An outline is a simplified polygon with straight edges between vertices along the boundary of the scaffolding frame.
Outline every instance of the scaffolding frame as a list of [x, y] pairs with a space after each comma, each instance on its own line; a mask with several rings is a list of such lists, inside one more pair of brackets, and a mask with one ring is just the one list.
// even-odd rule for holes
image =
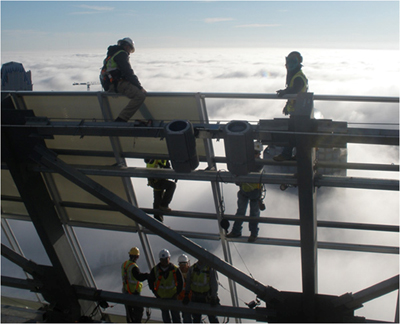
[[[260, 237], [255, 244], [269, 244], [300, 247], [302, 258], [302, 276], [303, 290], [299, 297], [264, 285], [231, 267], [232, 261], [229, 241], [245, 242], [243, 238], [226, 239], [224, 229], [219, 225], [222, 219], [234, 220], [238, 218], [233, 215], [224, 215], [220, 209], [221, 195], [219, 187], [220, 182], [259, 182], [259, 177], [255, 174], [236, 176], [228, 172], [218, 171], [216, 163], [225, 163], [227, 158], [214, 156], [212, 139], [224, 139], [223, 130], [224, 124], [211, 124], [207, 117], [206, 98], [255, 99], [277, 99], [275, 94], [160, 93], [149, 93], [148, 97], [195, 97], [200, 119], [193, 123], [198, 132], [197, 137], [203, 139], [206, 154], [199, 159], [205, 161], [211, 171], [195, 171], [185, 174], [162, 170], [150, 170], [142, 168], [120, 168], [127, 158], [156, 157], [148, 154], [125, 154], [119, 143], [120, 137], [165, 137], [164, 127], [135, 127], [113, 123], [108, 94], [101, 92], [53, 92], [49, 93], [35, 92], [6, 92], [11, 96], [19, 118], [26, 121], [21, 124], [11, 122], [7, 116], [2, 118], [3, 152], [2, 169], [14, 170], [13, 175], [14, 181], [33, 181], [30, 176], [41, 174], [49, 191], [49, 197], [55, 208], [54, 220], [62, 236], [66, 237], [66, 244], [62, 249], [70, 249], [75, 261], [79, 265], [81, 280], [66, 280], [65, 287], [76, 293], [76, 287], [92, 289], [93, 296], [87, 300], [96, 300], [96, 286], [88, 265], [76, 239], [73, 227], [78, 226], [137, 232], [141, 241], [149, 268], [155, 265], [155, 261], [147, 235], [156, 234], [199, 259], [203, 259], [229, 278], [229, 282], [233, 307], [239, 307], [235, 282], [256, 293], [266, 304], [262, 319], [270, 321], [280, 321], [277, 303], [285, 304], [285, 299], [292, 308], [298, 307], [300, 297], [305, 316], [303, 320], [310, 322], [321, 320], [320, 309], [322, 304], [317, 285], [318, 274], [316, 252], [318, 248], [398, 254], [398, 246], [369, 246], [316, 241], [316, 226], [365, 229], [383, 231], [399, 232], [398, 225], [360, 224], [325, 222], [317, 221], [315, 208], [317, 188], [323, 186], [388, 190], [399, 190], [399, 180], [354, 178], [316, 175], [315, 168], [319, 166], [314, 157], [316, 142], [324, 141], [325, 145], [342, 147], [350, 143], [371, 143], [383, 145], [399, 145], [398, 130], [347, 128], [343, 133], [343, 125], [330, 121], [317, 121], [313, 119], [313, 101], [318, 100], [398, 103], [400, 98], [386, 97], [324, 96], [309, 94], [302, 96], [287, 96], [283, 99], [297, 98], [299, 114], [294, 118], [298, 120], [295, 131], [289, 129], [287, 120], [277, 119], [253, 125], [254, 139], [261, 140], [263, 144], [286, 143], [295, 140], [298, 151], [298, 162], [286, 162], [282, 164], [297, 165], [298, 174], [264, 174], [261, 183], [272, 184], [290, 184], [298, 187], [300, 220], [269, 218], [260, 218], [260, 222], [300, 226], [301, 235], [300, 240], [280, 240]], [[191, 232], [178, 232], [167, 228], [146, 214], [155, 212], [151, 209], [139, 209], [130, 177], [146, 177], [207, 181], [211, 183], [216, 213], [211, 214], [174, 211], [166, 215], [217, 219], [219, 226], [219, 235]], [[23, 97], [36, 95], [53, 97], [62, 96], [96, 96], [105, 121], [94, 122], [83, 120], [78, 122], [54, 121], [33, 116], [26, 107]], [[109, 136], [112, 145], [116, 166], [108, 167], [69, 165], [57, 159], [56, 154], [80, 155], [84, 153], [60, 149], [50, 150], [42, 143], [43, 139], [58, 135], [93, 136]], [[131, 227], [85, 224], [78, 221], [70, 221], [64, 215], [66, 207], [110, 210], [119, 211], [135, 221], [136, 225]], [[54, 173], [60, 174], [106, 203], [107, 207], [83, 203], [79, 205], [61, 199], [52, 183]], [[348, 320], [354, 310], [366, 301], [359, 297], [373, 290], [375, 298], [388, 292], [398, 289], [398, 275], [395, 279], [388, 279], [384, 290], [379, 283], [362, 293], [352, 295], [352, 302], [339, 303], [344, 297], [330, 296], [329, 303]], [[117, 176], [122, 178], [129, 203], [111, 193], [104, 194], [105, 188], [91, 180], [87, 175]], [[220, 240], [223, 249], [224, 261], [192, 243], [188, 238]], [[350, 163], [336, 164], [332, 167], [371, 170], [399, 171], [399, 165], [377, 165]], [[35, 148], [30, 147], [24, 152], [14, 152], [14, 147], [22, 141], [16, 134], [22, 132], [27, 135], [24, 140], [30, 141], [34, 133], [38, 139], [34, 140]], [[43, 243], [55, 264], [63, 264], [63, 253], [49, 243]], [[32, 216], [9, 213], [2, 213], [2, 223], [8, 219], [32, 220]], [[17, 166], [27, 161], [35, 163], [26, 176], [18, 175]], [[42, 243], [53, 235], [38, 218], [37, 231], [42, 231]], [[20, 200], [35, 207], [35, 202], [25, 194]], [[85, 152], [89, 155], [108, 156], [110, 152]], [[70, 270], [60, 265], [67, 278], [71, 277]], [[1, 196], [4, 201], [19, 200], [15, 197]], [[79, 313], [79, 305], [73, 304], [74, 311]], [[156, 158], [168, 158], [168, 155], [159, 154]], [[217, 316], [223, 314], [223, 310], [219, 308]], [[280, 163], [263, 162], [275, 166]], [[11, 227], [4, 230], [12, 234]], [[3, 280], [12, 286], [11, 280]], [[41, 181], [36, 178], [33, 185]], [[342, 308], [349, 310], [343, 314]], [[45, 194], [43, 187], [41, 193]]]

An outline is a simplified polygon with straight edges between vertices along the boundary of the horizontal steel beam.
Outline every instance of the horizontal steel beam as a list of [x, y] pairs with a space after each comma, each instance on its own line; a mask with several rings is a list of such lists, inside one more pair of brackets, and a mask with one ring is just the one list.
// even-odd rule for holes
[[[2, 124], [3, 128], [24, 129], [32, 128], [33, 132], [43, 136], [63, 135], [76, 136], [111, 136], [134, 137], [165, 137], [165, 131], [164, 127], [138, 127], [131, 123], [123, 123], [110, 122], [74, 121], [57, 122], [43, 121], [39, 118], [33, 119], [24, 125], [12, 125]], [[314, 146], [335, 147], [343, 147], [348, 143], [394, 145], [399, 145], [399, 130], [394, 130], [374, 129], [348, 128], [346, 133], [325, 132], [290, 132], [286, 130], [263, 129], [259, 130], [257, 126], [253, 126], [253, 139], [260, 139], [266, 143], [273, 143], [277, 142], [288, 141], [290, 136], [294, 135], [298, 138], [303, 138], [308, 141]], [[225, 136], [222, 130], [226, 126], [222, 124], [193, 124], [194, 128], [199, 129], [200, 137], [207, 138], [221, 139]], [[318, 124], [318, 120], [314, 121]]]
[[361, 307], [363, 303], [367, 302], [374, 299], [382, 296], [386, 294], [399, 289], [399, 275], [395, 275], [395, 276], [374, 285], [365, 289], [359, 291], [355, 293], [347, 293], [339, 297], [333, 304], [337, 307], [344, 306], [347, 308], [352, 309]]
[[[215, 181], [229, 183], [244, 182], [242, 183], [253, 182], [268, 184], [274, 184], [278, 185], [282, 184], [293, 185], [297, 185], [297, 178], [294, 174], [264, 173], [250, 173], [244, 176], [236, 176], [226, 171], [214, 171], [196, 170], [189, 173], [177, 173], [173, 170], [161, 169], [153, 169], [133, 167], [122, 168], [116, 167], [92, 166], [74, 165], [75, 168], [86, 175], [94, 175], [124, 177], [152, 178], [165, 179], [189, 180], [202, 181]], [[354, 188], [399, 191], [399, 180], [363, 178], [321, 175], [315, 178], [315, 186], [322, 187], [324, 186], [329, 187]], [[44, 172], [52, 172], [50, 169], [38, 168], [37, 171]]]
[[[366, 223], [359, 223], [345, 222], [317, 220], [317, 226], [321, 227], [343, 229], [362, 230], [375, 231], [400, 232], [399, 225], [374, 224]], [[209, 219], [216, 220], [217, 218], [216, 214], [212, 213], [194, 212], [189, 212], [174, 210], [170, 212], [163, 212], [165, 216], [183, 217], [188, 218]], [[267, 217], [260, 216], [257, 220], [260, 223], [280, 225], [290, 225], [297, 226], [300, 224], [299, 219], [293, 218]], [[61, 201], [60, 206], [68, 208], [75, 208], [95, 210], [115, 210], [107, 205]], [[249, 218], [245, 216], [241, 216], [226, 214], [222, 217], [227, 220], [241, 220], [245, 222], [250, 222]], [[2, 218], [9, 218], [25, 220], [30, 220], [28, 215], [14, 215], [3, 213]], [[22, 198], [1, 195], [1, 199], [4, 201], [22, 202]], [[149, 208], [141, 208], [146, 214], [154, 214], [156, 210]], [[133, 229], [129, 229], [130, 232]]]
[[179, 248], [189, 253], [198, 259], [206, 261], [209, 265], [246, 288], [254, 292], [261, 299], [266, 301], [272, 299], [281, 299], [280, 292], [271, 286], [267, 286], [245, 274], [231, 265], [215, 256], [187, 238], [177, 233], [163, 224], [146, 214], [141, 210], [126, 201], [75, 169], [58, 159], [51, 151], [44, 147], [36, 146], [33, 151], [36, 152], [29, 157], [34, 161], [42, 165], [53, 169], [61, 175], [102, 201], [143, 226], [147, 229], [155, 233]]
[[[148, 97], [191, 97], [200, 96], [204, 98], [236, 99], [262, 99], [285, 100], [294, 98], [298, 95], [286, 95], [280, 99], [276, 93], [222, 93], [200, 92], [149, 92], [145, 95]], [[314, 100], [323, 101], [369, 102], [395, 103], [399, 103], [399, 97], [366, 96], [346, 95], [320, 95], [314, 94]], [[102, 91], [92, 91], [88, 92], [76, 91], [77, 92], [65, 91], [2, 91], [2, 93], [9, 93], [22, 96], [93, 96], [97, 97], [99, 93], [103, 96], [108, 97], [123, 96], [113, 93], [109, 93]]]

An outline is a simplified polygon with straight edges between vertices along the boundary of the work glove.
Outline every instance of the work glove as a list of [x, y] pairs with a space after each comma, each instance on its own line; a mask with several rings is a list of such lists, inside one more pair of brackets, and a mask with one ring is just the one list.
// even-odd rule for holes
[[210, 305], [212, 306], [216, 306], [220, 304], [220, 301], [218, 297], [217, 296], [215, 297], [211, 297], [210, 300]]
[[182, 301], [183, 305], [187, 305], [189, 302], [190, 301], [188, 296], [185, 296]]
[[276, 95], [280, 98], [282, 97], [286, 94], [286, 90], [279, 90], [275, 92], [278, 94]]
[[289, 113], [287, 109], [287, 105], [284, 106], [286, 107], [284, 107], [282, 112], [285, 116], [289, 115]]

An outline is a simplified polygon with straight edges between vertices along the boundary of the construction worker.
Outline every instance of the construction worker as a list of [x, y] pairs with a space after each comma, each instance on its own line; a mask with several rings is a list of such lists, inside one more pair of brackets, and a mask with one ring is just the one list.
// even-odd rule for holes
[[[139, 268], [137, 264], [137, 261], [140, 255], [140, 250], [136, 247], [132, 247], [129, 252], [129, 259], [123, 263], [121, 267], [122, 283], [123, 285], [122, 292], [126, 294], [140, 295], [142, 288], [142, 282], [148, 279], [149, 273], [141, 273]], [[125, 305], [127, 322], [130, 323], [140, 323], [143, 315], [144, 307]]]
[[[218, 290], [218, 280], [216, 271], [212, 268], [211, 268], [202, 261], [198, 260], [194, 265], [190, 267], [187, 275], [185, 291], [185, 296], [183, 300], [183, 304], [186, 305], [190, 302], [189, 296], [191, 292], [191, 301], [198, 303], [205, 303], [209, 304], [213, 306], [219, 305]], [[193, 323], [200, 323], [202, 314], [200, 313], [192, 313]], [[210, 323], [219, 323], [218, 318], [214, 315], [207, 315]]]
[[[237, 183], [240, 187], [240, 188], [237, 194], [238, 199], [237, 202], [237, 209], [236, 216], [245, 216], [248, 204], [250, 203], [250, 211], [249, 216], [254, 219], [260, 217], [260, 210], [262, 187], [262, 183]], [[251, 220], [249, 223], [249, 229], [251, 234], [248, 239], [248, 242], [252, 243], [257, 239], [259, 230], [257, 221]], [[231, 232], [226, 236], [229, 238], [233, 238], [240, 237], [242, 232], [242, 228], [243, 220], [236, 220], [233, 227]], [[260, 159], [260, 155], [262, 150], [262, 144], [259, 142], [254, 142], [254, 151], [255, 159]], [[262, 168], [262, 166], [257, 166], [254, 172], [259, 172]]]
[[[166, 249], [162, 249], [159, 253], [160, 262], [151, 270], [148, 281], [150, 289], [151, 289], [157, 298], [165, 299], [176, 300], [183, 288], [183, 277], [181, 272], [177, 266], [170, 262], [171, 253]], [[166, 309], [161, 309], [163, 322], [166, 323], [171, 323], [171, 318], [173, 323], [181, 323], [180, 313], [177, 311]]]
[[[185, 296], [185, 291], [187, 275], [188, 271], [190, 267], [190, 262], [188, 256], [185, 254], [183, 254], [178, 257], [178, 265], [181, 272], [183, 276], [184, 281], [184, 285], [182, 290], [178, 297], [178, 300], [184, 301], [183, 300]], [[192, 323], [192, 318], [191, 313], [186, 312], [182, 311], [182, 316], [184, 324], [185, 323]], [[191, 291], [189, 294], [189, 301], [191, 297]]]
[[[165, 212], [170, 212], [169, 204], [172, 200], [176, 187], [176, 183], [172, 181], [165, 179], [158, 179], [148, 178], [148, 185], [152, 187], [154, 196], [153, 208], [157, 210], [158, 209]], [[145, 159], [146, 164], [146, 168], [161, 168], [170, 169], [171, 167], [169, 161], [167, 160]], [[163, 222], [163, 215], [154, 211], [154, 217], [161, 222]]]
[[[302, 64], [303, 58], [299, 52], [294, 51], [290, 53], [286, 58], [286, 62], [285, 66], [287, 70], [286, 83], [286, 88], [282, 90], [278, 90], [277, 94], [280, 98], [287, 94], [296, 94], [308, 91], [308, 81], [302, 70]], [[280, 162], [282, 161], [296, 159], [292, 156], [294, 145], [289, 145], [283, 149], [282, 153], [273, 157], [274, 160]], [[285, 106], [283, 109], [283, 115], [289, 115], [292, 119], [292, 115], [295, 110], [296, 101], [292, 99], [287, 101]], [[292, 121], [289, 121], [289, 131], [294, 131], [294, 129]]]
[[[126, 107], [119, 114], [115, 121], [120, 122], [127, 122], [133, 116], [143, 103], [146, 97], [146, 91], [142, 86], [138, 78], [134, 73], [131, 67], [129, 59], [131, 54], [135, 52], [135, 45], [131, 38], [128, 37], [118, 40], [117, 45], [112, 45], [108, 47], [107, 56], [103, 63], [103, 68], [101, 78], [103, 87], [110, 92], [125, 94], [130, 100]], [[103, 79], [108, 76], [108, 85], [104, 83]], [[105, 70], [105, 76], [103, 76], [103, 70]]]

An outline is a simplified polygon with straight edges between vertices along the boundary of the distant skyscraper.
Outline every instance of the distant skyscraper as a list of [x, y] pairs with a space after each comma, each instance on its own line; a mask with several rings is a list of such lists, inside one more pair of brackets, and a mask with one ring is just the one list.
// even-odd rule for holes
[[1, 80], [2, 78], [1, 86], [2, 90], [25, 90], [32, 91], [33, 87], [31, 76], [31, 71], [26, 71], [21, 63], [13, 62], [9, 62], [2, 65], [1, 72]]

